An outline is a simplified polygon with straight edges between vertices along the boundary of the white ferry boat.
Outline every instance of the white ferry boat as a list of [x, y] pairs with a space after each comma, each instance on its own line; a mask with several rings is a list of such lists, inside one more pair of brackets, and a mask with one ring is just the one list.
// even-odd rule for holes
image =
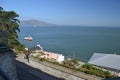
[[31, 37], [24, 37], [24, 40], [32, 41], [34, 39]]

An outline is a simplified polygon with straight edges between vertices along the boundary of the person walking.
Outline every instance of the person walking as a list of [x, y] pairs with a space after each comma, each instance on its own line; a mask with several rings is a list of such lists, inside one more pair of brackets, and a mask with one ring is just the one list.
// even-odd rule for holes
[[26, 56], [26, 58], [29, 63], [29, 61], [30, 52], [29, 51], [25, 54]]

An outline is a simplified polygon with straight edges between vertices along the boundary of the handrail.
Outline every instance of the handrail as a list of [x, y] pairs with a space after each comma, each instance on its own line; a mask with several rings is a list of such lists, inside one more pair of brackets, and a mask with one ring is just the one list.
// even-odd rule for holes
[[7, 51], [9, 49], [6, 47], [1, 47], [0, 45], [0, 52]]

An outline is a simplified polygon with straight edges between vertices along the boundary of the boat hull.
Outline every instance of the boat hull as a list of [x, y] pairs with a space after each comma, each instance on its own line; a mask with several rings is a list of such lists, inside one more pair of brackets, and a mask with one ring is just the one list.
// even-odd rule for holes
[[31, 41], [33, 40], [32, 37], [25, 37], [24, 40]]

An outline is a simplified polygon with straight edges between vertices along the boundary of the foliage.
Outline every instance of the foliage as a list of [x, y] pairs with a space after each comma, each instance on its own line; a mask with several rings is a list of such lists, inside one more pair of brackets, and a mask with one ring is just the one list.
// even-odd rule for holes
[[83, 65], [80, 69], [82, 71], [88, 74], [90, 74], [98, 76], [105, 78], [108, 78], [115, 77], [111, 75], [110, 72], [102, 70], [102, 69], [97, 68], [92, 65], [88, 64]]
[[74, 59], [67, 60], [62, 63], [54, 62], [47, 60], [49, 59], [35, 57], [34, 58], [41, 62], [42, 61], [43, 62], [47, 62], [52, 63], [56, 65], [57, 65], [68, 68], [73, 70], [80, 71], [84, 72], [84, 73], [98, 76], [105, 78], [109, 78], [116, 77], [116, 76], [111, 75], [109, 71], [105, 71], [103, 70], [93, 66], [94, 65], [88, 64], [84, 64], [82, 67], [78, 68], [74, 67], [74, 65], [69, 65], [70, 62], [73, 61], [77, 64], [78, 64], [78, 60]]
[[69, 59], [71, 60], [66, 60], [63, 62], [64, 66], [72, 68], [75, 68], [75, 65], [78, 64], [78, 60], [76, 59]]
[[20, 16], [15, 12], [13, 11], [4, 11], [2, 7], [0, 7], [0, 30], [5, 31], [8, 33], [8, 46], [13, 49], [23, 50], [24, 49], [24, 45], [22, 44], [17, 40], [18, 36], [17, 32], [20, 32], [19, 25], [19, 20], [16, 18]]

